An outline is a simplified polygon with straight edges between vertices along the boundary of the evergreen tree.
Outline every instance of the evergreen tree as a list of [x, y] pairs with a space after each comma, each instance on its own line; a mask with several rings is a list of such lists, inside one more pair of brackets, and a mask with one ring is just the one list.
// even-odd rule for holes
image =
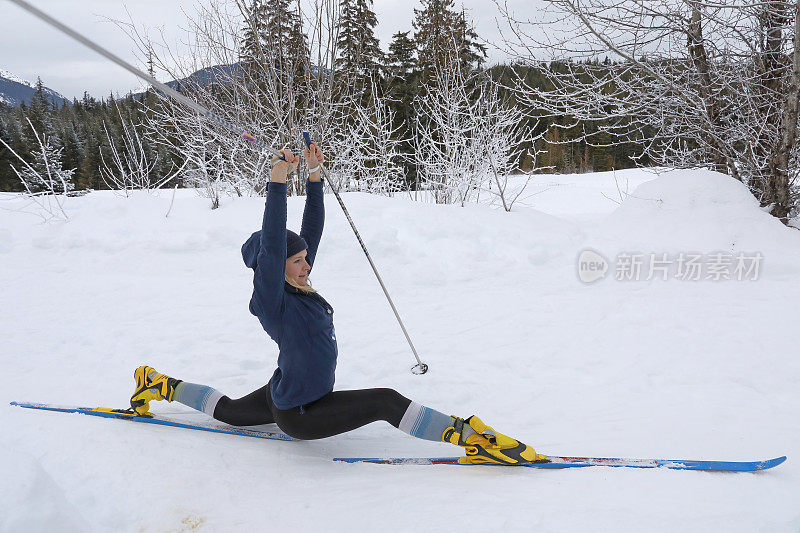
[[409, 36], [409, 31], [395, 33], [389, 46], [389, 53], [386, 59], [388, 75], [392, 78], [400, 78], [405, 79], [411, 74], [416, 64], [415, 53], [416, 50], [414, 42]]
[[341, 0], [340, 5], [341, 13], [339, 21], [339, 33], [337, 43], [336, 69], [347, 78], [359, 80], [374, 77], [383, 61], [383, 55], [379, 45], [379, 41], [374, 33], [374, 29], [377, 24], [377, 18], [373, 10], [373, 0]]
[[472, 24], [467, 21], [466, 14], [463, 8], [456, 18], [456, 23], [454, 28], [455, 40], [458, 51], [459, 57], [463, 65], [470, 69], [478, 68], [482, 65], [486, 58], [486, 46], [479, 42], [479, 37]]
[[258, 68], [258, 63], [260, 58], [265, 55], [266, 51], [261, 47], [265, 45], [265, 24], [267, 17], [266, 9], [263, 0], [252, 0], [249, 6], [241, 6], [242, 15], [245, 19], [245, 25], [242, 30], [243, 37], [239, 54], [240, 60], [243, 64], [244, 68], [251, 69]]
[[90, 126], [86, 131], [83, 146], [82, 162], [79, 168], [80, 178], [78, 185], [79, 188], [104, 189], [104, 184], [99, 171], [102, 162], [100, 157], [101, 144], [99, 140], [101, 135], [100, 130]]
[[[5, 123], [5, 133], [4, 140], [9, 144], [13, 151], [24, 157], [29, 156], [30, 148], [22, 129], [22, 116], [21, 107], [16, 107], [7, 116]], [[6, 177], [4, 183], [8, 183], [8, 188], [1, 189], [5, 191], [19, 191], [24, 190], [16, 174], [11, 167], [11, 163], [18, 161], [11, 152], [3, 148], [0, 152], [0, 174]]]
[[462, 67], [468, 70], [479, 66], [486, 54], [485, 47], [477, 42], [478, 35], [466, 20], [464, 12], [454, 11], [454, 0], [422, 0], [423, 9], [414, 10], [415, 18], [413, 22], [414, 38], [418, 54], [417, 64], [424, 81], [430, 80], [438, 69], [445, 68], [457, 60]]
[[96, 99], [91, 96], [85, 91], [83, 95], [82, 101], [82, 105], [85, 110], [91, 110], [97, 107], [98, 103]]
[[386, 67], [388, 104], [394, 112], [395, 123], [393, 124], [397, 137], [404, 140], [398, 145], [398, 151], [407, 156], [403, 160], [404, 173], [409, 187], [413, 186], [416, 182], [416, 168], [413, 163], [412, 153], [414, 153], [413, 138], [410, 126], [413, 122], [414, 112], [414, 101], [417, 89], [419, 76], [416, 70], [415, 46], [407, 31], [394, 34], [390, 44]]
[[[15, 185], [19, 184], [10, 167], [2, 163], [10, 159], [12, 156], [10, 152], [4, 145], [0, 144], [0, 191], [7, 191], [16, 190]], [[12, 144], [12, 137], [6, 120], [0, 115], [0, 140], [10, 145]], [[4, 105], [0, 103], [0, 112], [4, 111]]]
[[245, 33], [239, 54], [248, 77], [263, 94], [275, 104], [281, 107], [281, 114], [287, 118], [290, 131], [295, 110], [304, 108], [309, 98], [307, 84], [307, 69], [310, 64], [310, 54], [307, 37], [304, 32], [298, 4], [296, 11], [292, 9], [292, 0], [252, 0], [249, 6], [241, 10], [246, 22]]
[[413, 41], [409, 37], [409, 32], [399, 32], [394, 35], [389, 47], [386, 70], [388, 75], [387, 94], [389, 98], [390, 105], [395, 112], [395, 118], [397, 122], [395, 125], [404, 138], [408, 137], [408, 126], [411, 122], [414, 98], [417, 91], [417, 74], [414, 70], [415, 62], [415, 49]]
[[63, 147], [63, 163], [64, 167], [77, 169], [80, 165], [82, 157], [82, 153], [83, 147], [76, 130], [74, 121], [71, 120], [65, 124], [63, 129], [60, 134], [61, 139], [61, 143]]
[[[36, 89], [31, 99], [30, 105], [27, 111], [26, 116], [37, 133], [41, 135], [53, 136], [54, 132], [52, 116], [52, 108], [51, 104], [44, 93], [44, 87], [41, 78], [37, 78]], [[29, 134], [28, 139], [31, 144], [35, 144], [35, 136], [33, 136], [31, 131], [26, 130], [26, 134]]]
[[[307, 37], [304, 30], [299, 5], [297, 5], [295, 10], [290, 11], [289, 24], [288, 39], [280, 42], [286, 46], [284, 55], [287, 59], [286, 67], [296, 73], [304, 73], [306, 68], [310, 65], [310, 51]], [[283, 0], [288, 4], [290, 0]]]
[[243, 10], [246, 21], [240, 55], [246, 66], [256, 66], [265, 62], [289, 77], [293, 77], [304, 68], [310, 55], [307, 38], [303, 32], [302, 19], [299, 12], [292, 9], [292, 0], [252, 0], [248, 8]]

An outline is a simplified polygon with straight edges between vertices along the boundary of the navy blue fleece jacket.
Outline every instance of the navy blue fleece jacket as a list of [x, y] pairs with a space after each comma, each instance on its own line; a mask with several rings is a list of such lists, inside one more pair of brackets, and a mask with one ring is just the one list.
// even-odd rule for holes
[[[269, 182], [262, 229], [254, 233], [241, 248], [245, 264], [254, 270], [253, 284], [254, 288], [249, 307], [252, 314], [258, 318], [263, 328], [279, 346], [278, 366], [271, 379], [271, 395], [276, 408], [284, 410], [304, 405], [318, 399], [333, 390], [335, 370], [338, 352], [333, 323], [333, 309], [319, 294], [300, 291], [285, 282], [287, 200], [285, 183]], [[313, 267], [324, 224], [323, 183], [308, 181], [306, 202], [300, 234], [308, 245], [307, 262]]]

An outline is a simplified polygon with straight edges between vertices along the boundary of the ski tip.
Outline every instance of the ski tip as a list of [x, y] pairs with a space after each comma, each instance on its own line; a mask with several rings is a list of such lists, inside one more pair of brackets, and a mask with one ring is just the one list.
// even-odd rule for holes
[[764, 462], [764, 469], [768, 468], [772, 468], [779, 465], [783, 463], [787, 460], [787, 456], [782, 456], [777, 458], [769, 460]]

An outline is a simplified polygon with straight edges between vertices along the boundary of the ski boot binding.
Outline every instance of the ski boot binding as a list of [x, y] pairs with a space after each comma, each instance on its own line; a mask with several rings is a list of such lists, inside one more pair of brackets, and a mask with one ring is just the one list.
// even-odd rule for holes
[[[537, 453], [533, 448], [510, 437], [502, 434], [483, 423], [480, 419], [473, 415], [465, 420], [454, 416], [456, 420], [453, 425], [446, 429], [442, 436], [442, 440], [465, 448], [467, 456], [459, 458], [459, 464], [478, 464], [515, 466], [532, 463], [540, 463], [549, 462], [546, 456]], [[474, 431], [474, 433], [467, 431], [468, 437], [463, 437], [465, 424]]]
[[149, 412], [149, 402], [152, 400], [166, 400], [171, 402], [176, 388], [180, 380], [156, 372], [152, 367], [146, 366], [140, 366], [135, 370], [134, 375], [136, 386], [135, 391], [130, 400], [131, 408], [135, 411], [137, 415], [146, 416]]

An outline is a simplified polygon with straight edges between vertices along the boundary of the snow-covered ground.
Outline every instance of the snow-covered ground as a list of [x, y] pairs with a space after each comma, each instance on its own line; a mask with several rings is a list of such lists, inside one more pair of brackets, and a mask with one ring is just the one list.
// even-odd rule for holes
[[[742, 185], [711, 172], [670, 172], [659, 176], [635, 170], [618, 173], [538, 177], [511, 214], [485, 205], [437, 206], [408, 200], [347, 193], [344, 198], [430, 372], [423, 377], [410, 374], [413, 358], [334, 197], [326, 196], [327, 224], [312, 280], [334, 307], [340, 350], [337, 389], [387, 386], [433, 408], [462, 416], [475, 413], [495, 427], [550, 454], [697, 459], [752, 460], [788, 455], [788, 462], [773, 470], [752, 474], [598, 468], [561, 470], [355, 465], [332, 463], [331, 457], [454, 455], [456, 447], [413, 439], [385, 424], [374, 424], [348, 434], [313, 442], [266, 441], [6, 407], [11, 400], [126, 407], [135, 366], [146, 363], [183, 380], [211, 384], [234, 398], [263, 385], [273, 370], [277, 349], [247, 310], [252, 276], [240, 261], [239, 246], [260, 223], [263, 198], [227, 199], [216, 212], [191, 191], [179, 191], [168, 219], [169, 193], [120, 198], [106, 191], [68, 200], [71, 222], [46, 224], [14, 209], [22, 203], [10, 194], [0, 198], [0, 362], [2, 366], [0, 398], [0, 531], [468, 531], [654, 531], [795, 532], [800, 530], [800, 359], [797, 346], [797, 307], [800, 300], [800, 234], [763, 213]], [[753, 258], [759, 251], [764, 260], [742, 280], [679, 280], [674, 262], [666, 280], [648, 279], [650, 254], [676, 262], [681, 253], [701, 255], [704, 269], [720, 268], [716, 252], [736, 257]], [[606, 278], [590, 284], [579, 281], [576, 260], [583, 249], [592, 249], [609, 261]], [[639, 281], [615, 279], [625, 257], [645, 258]], [[290, 227], [298, 227], [304, 198], [289, 198]], [[159, 403], [155, 411], [193, 418], [181, 405]]]

